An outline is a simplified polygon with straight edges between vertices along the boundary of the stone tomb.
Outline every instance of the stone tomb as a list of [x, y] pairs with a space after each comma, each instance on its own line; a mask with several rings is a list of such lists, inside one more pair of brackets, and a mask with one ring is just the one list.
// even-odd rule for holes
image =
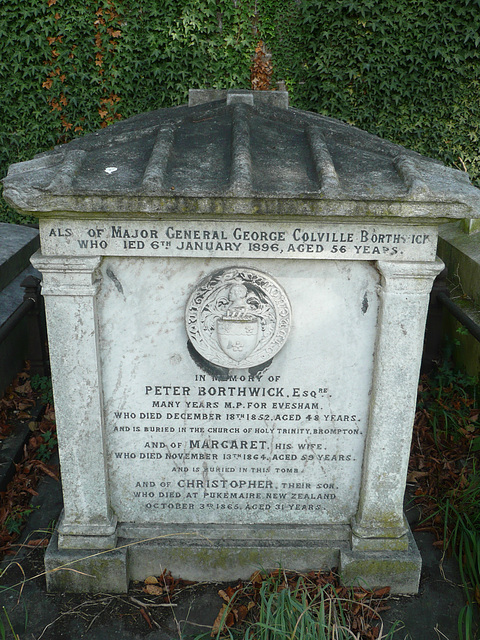
[[402, 509], [429, 291], [442, 265], [436, 258], [437, 225], [448, 218], [478, 217], [478, 195], [466, 175], [332, 119], [288, 108], [286, 93], [191, 92], [190, 105], [141, 115], [10, 168], [3, 195], [19, 210], [40, 217], [41, 249], [32, 262], [43, 273], [64, 494], [64, 511], [46, 555], [47, 570], [75, 561], [74, 570], [48, 573], [49, 589], [125, 591], [129, 581], [168, 569], [186, 579], [244, 579], [259, 567], [303, 570], [338, 566], [345, 583], [388, 584], [397, 592], [417, 591], [421, 562]]

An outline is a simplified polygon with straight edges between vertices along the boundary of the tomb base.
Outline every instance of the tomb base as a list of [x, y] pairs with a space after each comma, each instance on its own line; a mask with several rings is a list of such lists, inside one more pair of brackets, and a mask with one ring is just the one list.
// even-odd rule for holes
[[63, 549], [58, 547], [58, 533], [56, 530], [50, 542], [45, 555], [46, 584], [48, 592], [89, 593], [107, 592], [112, 593], [127, 593], [129, 581], [128, 570], [128, 550], [118, 545], [115, 549], [107, 550], [81, 549]]
[[420, 575], [421, 558], [412, 535], [408, 532], [408, 550], [385, 549], [378, 551], [352, 550], [350, 525], [313, 527], [277, 526], [238, 527], [234, 526], [206, 526], [194, 528], [190, 526], [160, 527], [119, 525], [117, 547], [111, 551], [86, 549], [59, 549], [57, 534], [53, 537], [45, 556], [48, 591], [125, 593], [130, 579], [141, 581], [150, 575], [160, 575], [166, 568], [175, 576], [194, 581], [228, 581], [240, 579], [246, 580], [257, 570], [273, 570], [279, 568], [304, 572], [338, 567], [344, 584], [370, 587], [390, 586], [393, 593], [417, 593]]
[[342, 552], [340, 558], [339, 573], [344, 584], [354, 586], [362, 586], [366, 588], [374, 588], [382, 586], [390, 586], [393, 594], [416, 594], [418, 591], [422, 562], [420, 554], [410, 529], [407, 533], [408, 546], [407, 550], [379, 550], [375, 551], [361, 550], [351, 550]]

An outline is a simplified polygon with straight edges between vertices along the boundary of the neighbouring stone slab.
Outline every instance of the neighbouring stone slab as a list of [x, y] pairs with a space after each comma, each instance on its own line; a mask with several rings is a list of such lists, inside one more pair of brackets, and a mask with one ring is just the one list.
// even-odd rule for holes
[[[20, 285], [28, 275], [41, 276], [30, 264], [30, 257], [38, 249], [40, 241], [38, 229], [23, 226], [4, 223], [0, 223], [0, 325], [7, 321], [22, 302], [25, 291]], [[19, 371], [23, 368], [25, 360], [28, 356], [28, 348], [27, 321], [25, 317], [12, 331], [2, 343], [0, 347], [0, 395], [4, 391]]]
[[460, 287], [460, 295], [466, 294], [476, 305], [480, 307], [480, 235], [477, 233], [467, 234], [460, 223], [449, 223], [441, 226], [439, 230], [439, 253], [448, 268], [449, 279]]
[[26, 268], [29, 267], [29, 257], [39, 248], [39, 230], [30, 227], [5, 223], [0, 223], [0, 292]]
[[[451, 292], [452, 298], [473, 321], [480, 325], [480, 235], [476, 232], [467, 233], [462, 222], [443, 224], [439, 230], [438, 254], [446, 264], [448, 272], [448, 279], [451, 284]], [[445, 321], [446, 331], [452, 339], [453, 357], [457, 365], [465, 369], [469, 375], [477, 377], [480, 373], [480, 343], [468, 333], [457, 331], [461, 325], [448, 313]], [[478, 223], [478, 220], [468, 221]]]

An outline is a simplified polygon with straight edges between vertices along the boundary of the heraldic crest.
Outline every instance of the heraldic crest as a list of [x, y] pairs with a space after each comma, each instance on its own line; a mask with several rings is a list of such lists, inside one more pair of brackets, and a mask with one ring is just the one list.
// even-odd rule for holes
[[288, 338], [291, 321], [291, 310], [289, 301], [283, 288], [270, 276], [255, 269], [236, 267], [231, 267], [215, 271], [200, 282], [195, 288], [188, 301], [186, 311], [186, 329], [191, 342], [199, 354], [215, 365], [230, 368], [250, 368], [266, 362], [278, 353]]

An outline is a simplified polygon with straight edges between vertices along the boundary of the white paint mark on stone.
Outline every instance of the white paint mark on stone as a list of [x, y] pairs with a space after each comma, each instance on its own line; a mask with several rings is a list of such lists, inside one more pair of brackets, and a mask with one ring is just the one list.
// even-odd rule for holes
[[117, 167], [106, 167], [104, 171], [109, 175], [117, 171], [118, 170]]

